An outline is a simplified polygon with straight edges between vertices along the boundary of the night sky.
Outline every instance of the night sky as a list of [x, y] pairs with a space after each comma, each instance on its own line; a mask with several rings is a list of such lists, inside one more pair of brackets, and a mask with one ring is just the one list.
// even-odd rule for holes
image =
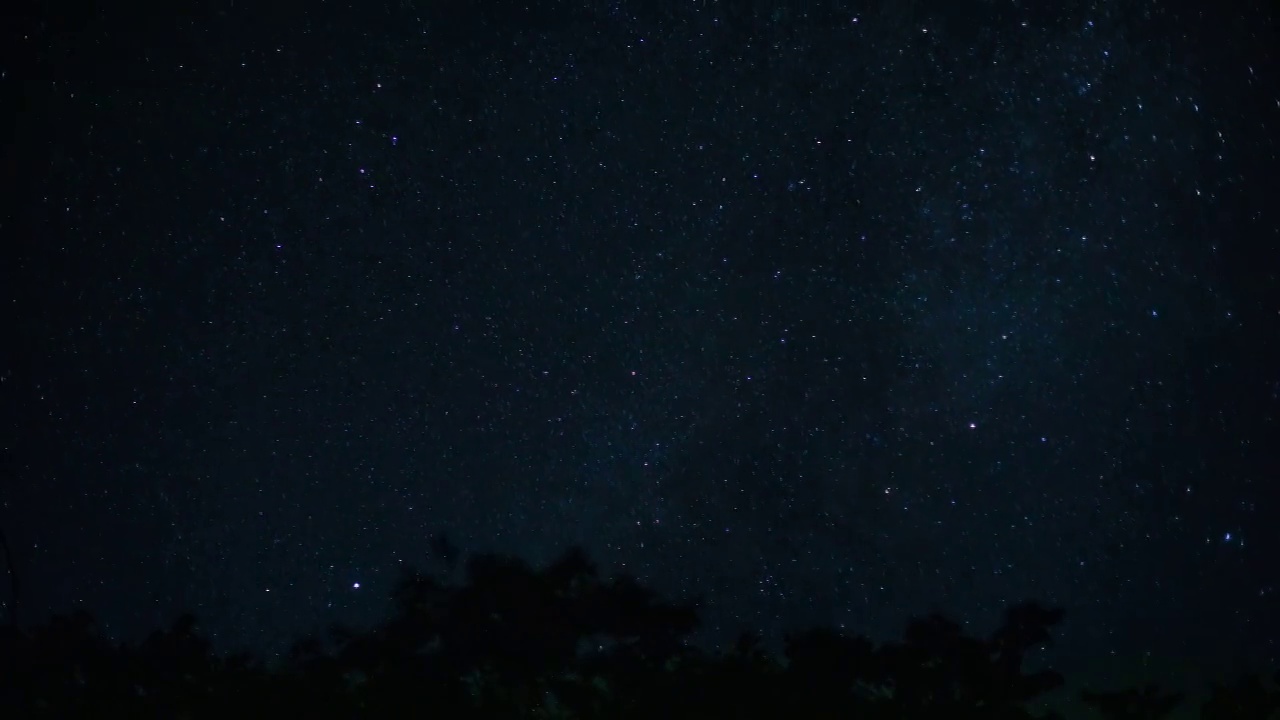
[[751, 626], [772, 636], [816, 622], [891, 640], [909, 615], [941, 610], [986, 633], [1007, 603], [1030, 598], [1067, 609], [1055, 655], [1062, 670], [1108, 654], [1195, 657], [1207, 662], [1280, 658], [1280, 451], [1280, 189], [1280, 33], [1269, 3], [1158, 3], [902, 2], [589, 0], [570, 3], [309, 3], [302, 5], [209, 2], [132, 16], [114, 3], [6, 22], [0, 71], [8, 194], [2, 225], [0, 388], [3, 451], [0, 522], [14, 553], [23, 623], [85, 607], [114, 639], [136, 639], [190, 609], [222, 652], [244, 646], [268, 654], [335, 620], [365, 626], [383, 618], [402, 569], [440, 570], [429, 539], [442, 532], [463, 550], [514, 553], [540, 565], [579, 542], [607, 575], [630, 573], [670, 598], [703, 597], [701, 642], [713, 647]]

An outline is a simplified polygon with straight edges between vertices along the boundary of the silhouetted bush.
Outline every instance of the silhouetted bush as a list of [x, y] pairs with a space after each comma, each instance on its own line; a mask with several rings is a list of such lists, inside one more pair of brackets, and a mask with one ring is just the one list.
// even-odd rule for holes
[[[764, 651], [759, 634], [745, 634], [726, 652], [711, 654], [687, 644], [699, 621], [692, 605], [667, 603], [631, 578], [602, 579], [581, 548], [573, 548], [540, 572], [509, 556], [477, 555], [466, 560], [464, 583], [453, 585], [423, 574], [407, 573], [393, 594], [395, 611], [387, 621], [362, 634], [337, 626], [327, 636], [298, 639], [283, 666], [269, 669], [250, 656], [216, 657], [190, 614], [134, 646], [105, 642], [87, 613], [59, 616], [30, 633], [0, 630], [0, 718], [438, 717], [443, 718], [693, 718], [744, 717], [909, 719], [918, 718], [1032, 719], [1031, 703], [1064, 682], [1055, 671], [1025, 672], [1022, 665], [1030, 650], [1048, 643], [1064, 612], [1027, 602], [1009, 608], [999, 629], [986, 639], [966, 636], [957, 624], [939, 614], [910, 621], [902, 641], [880, 645], [822, 627], [787, 636], [781, 658]], [[1280, 693], [1257, 677], [1245, 677], [1236, 685], [1216, 687], [1201, 709], [1205, 720], [1278, 717]], [[1146, 689], [1082, 695], [1105, 718], [1163, 718], [1179, 704], [1181, 695]]]

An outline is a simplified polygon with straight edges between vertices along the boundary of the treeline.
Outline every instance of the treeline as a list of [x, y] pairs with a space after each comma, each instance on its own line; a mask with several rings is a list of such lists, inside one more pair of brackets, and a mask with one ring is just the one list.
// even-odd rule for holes
[[[408, 574], [396, 588], [392, 617], [366, 633], [334, 628], [327, 637], [298, 640], [284, 663], [269, 667], [249, 655], [216, 656], [189, 614], [135, 646], [112, 644], [99, 635], [88, 613], [59, 616], [34, 631], [20, 632], [11, 625], [0, 632], [0, 718], [221, 718], [240, 717], [375, 718], [692, 718], [829, 718], [910, 720], [914, 718], [1056, 718], [1056, 712], [1030, 710], [1039, 698], [1063, 685], [1064, 677], [1051, 670], [1029, 672], [1023, 667], [1027, 653], [1049, 641], [1064, 612], [1029, 602], [1009, 607], [999, 628], [987, 638], [967, 637], [956, 623], [937, 615], [911, 620], [901, 641], [879, 644], [823, 627], [788, 636], [780, 658], [765, 651], [758, 635], [745, 635], [727, 651], [711, 653], [693, 648], [687, 640], [699, 621], [692, 605], [667, 603], [631, 578], [602, 579], [581, 549], [574, 548], [539, 571], [514, 558], [475, 554], [466, 562], [463, 582], [449, 583], [425, 574]], [[1205, 720], [1280, 718], [1280, 673], [1273, 679], [1250, 676], [1214, 690], [1198, 711]], [[1164, 718], [1184, 705], [1182, 694], [1149, 686], [1120, 692], [1083, 693], [1082, 699], [1104, 718]]]

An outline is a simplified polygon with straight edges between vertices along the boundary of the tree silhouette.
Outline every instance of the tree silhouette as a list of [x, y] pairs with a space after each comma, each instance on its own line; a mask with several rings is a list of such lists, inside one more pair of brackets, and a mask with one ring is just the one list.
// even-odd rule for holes
[[1113, 692], [1098, 692], [1082, 691], [1082, 699], [1109, 720], [1158, 720], [1170, 716], [1182, 701], [1184, 695], [1177, 693], [1164, 693], [1154, 684], [1148, 684], [1139, 689], [1131, 689]]
[[[938, 614], [911, 620], [901, 641], [880, 645], [821, 626], [787, 636], [781, 658], [767, 653], [760, 634], [746, 632], [725, 652], [713, 653], [691, 647], [688, 640], [698, 624], [696, 602], [668, 603], [630, 577], [603, 579], [581, 548], [573, 547], [541, 571], [511, 557], [483, 553], [466, 558], [459, 583], [416, 572], [406, 572], [394, 590], [392, 616], [365, 633], [335, 626], [323, 637], [304, 637], [295, 642], [283, 666], [269, 669], [250, 655], [215, 657], [191, 614], [133, 646], [104, 641], [87, 612], [56, 617], [28, 634], [11, 625], [0, 633], [0, 711], [3, 717], [44, 718], [104, 717], [222, 718], [232, 716], [535, 718], [657, 718], [775, 717], [895, 719], [986, 718], [1016, 720], [1036, 717], [1027, 706], [1064, 682], [1055, 671], [1025, 672], [1022, 665], [1030, 650], [1048, 643], [1064, 612], [1029, 602], [1009, 607], [1001, 626], [987, 638], [970, 637], [953, 621]], [[1256, 675], [1215, 689], [1200, 714], [1206, 720], [1277, 717], [1280, 694]], [[1162, 718], [1177, 706], [1181, 696], [1148, 689], [1082, 695], [1106, 718]], [[441, 537], [435, 549], [452, 569], [459, 553]]]

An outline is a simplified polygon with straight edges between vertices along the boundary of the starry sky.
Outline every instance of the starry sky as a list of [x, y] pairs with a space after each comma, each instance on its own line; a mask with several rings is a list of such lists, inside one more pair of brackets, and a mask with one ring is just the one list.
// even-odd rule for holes
[[383, 618], [403, 568], [440, 569], [429, 538], [444, 532], [463, 550], [510, 552], [541, 564], [579, 542], [607, 575], [630, 573], [670, 597], [702, 597], [701, 642], [713, 647], [751, 626], [774, 636], [815, 622], [890, 640], [911, 614], [942, 610], [986, 633], [1007, 603], [1032, 597], [1068, 610], [1055, 656], [1061, 667], [1110, 654], [1276, 659], [1280, 634], [1276, 463], [1280, 406], [1277, 17], [1266, 3], [1041, 3], [722, 0], [269, 5], [215, 0], [146, 15], [86, 4], [60, 18], [25, 16], [5, 31], [6, 173], [20, 181], [4, 215], [1, 522], [19, 571], [23, 621], [86, 607], [113, 638], [136, 638], [191, 609], [219, 648], [270, 652], [335, 620], [364, 626]]

